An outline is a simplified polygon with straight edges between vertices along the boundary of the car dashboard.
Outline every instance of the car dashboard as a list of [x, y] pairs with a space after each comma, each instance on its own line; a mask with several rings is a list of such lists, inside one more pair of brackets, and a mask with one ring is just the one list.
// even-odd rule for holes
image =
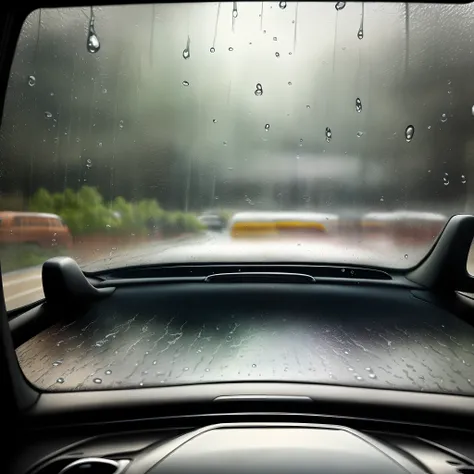
[[472, 280], [457, 270], [465, 265], [474, 230], [474, 218], [462, 217], [450, 222], [427, 259], [409, 272], [387, 271], [383, 269], [316, 265], [185, 265], [127, 268], [101, 274], [85, 275], [72, 259], [58, 257], [43, 264], [44, 302], [11, 315], [8, 332], [17, 357], [10, 367], [17, 382], [18, 399], [23, 404], [11, 474], [142, 474], [232, 472], [281, 473], [334, 472], [474, 474], [474, 344]]

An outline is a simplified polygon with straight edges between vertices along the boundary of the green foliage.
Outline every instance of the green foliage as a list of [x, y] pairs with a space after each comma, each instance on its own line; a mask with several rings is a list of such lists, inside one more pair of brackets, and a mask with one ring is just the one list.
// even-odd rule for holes
[[60, 215], [67, 225], [74, 236], [89, 234], [102, 234], [107, 233], [117, 235], [155, 235], [171, 236], [186, 233], [197, 232], [203, 229], [194, 214], [164, 211], [154, 199], [146, 199], [136, 202], [129, 202], [120, 196], [116, 198], [109, 204], [104, 203], [103, 198], [96, 188], [84, 186], [77, 192], [67, 188], [63, 193], [52, 194], [42, 187], [31, 197], [29, 209], [36, 212], [48, 212]]

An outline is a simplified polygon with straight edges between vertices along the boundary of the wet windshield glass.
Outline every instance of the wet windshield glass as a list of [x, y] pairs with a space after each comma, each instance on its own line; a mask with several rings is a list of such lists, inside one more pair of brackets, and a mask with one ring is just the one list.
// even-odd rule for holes
[[165, 4], [40, 10], [32, 13], [24, 24], [12, 67], [0, 138], [1, 165], [0, 237], [7, 306], [13, 309], [42, 297], [38, 265], [53, 255], [71, 255], [88, 271], [154, 263], [178, 263], [246, 261], [330, 262], [399, 268], [412, 267], [425, 255], [451, 215], [472, 212], [472, 135], [474, 100], [472, 58], [473, 6], [420, 4], [271, 2], [212, 2], [200, 4]]

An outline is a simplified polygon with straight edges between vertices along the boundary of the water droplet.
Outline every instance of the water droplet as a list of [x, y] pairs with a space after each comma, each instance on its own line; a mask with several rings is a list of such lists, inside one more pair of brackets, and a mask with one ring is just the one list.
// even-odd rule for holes
[[413, 126], [412, 125], [408, 125], [405, 131], [405, 137], [407, 142], [411, 142], [411, 141], [413, 138], [415, 130]]
[[47, 110], [44, 114], [46, 119], [48, 119], [52, 118], [52, 113], [48, 111]]
[[441, 119], [440, 119], [442, 123], [445, 123], [446, 122], [448, 118], [447, 119], [447, 115], [448, 114], [444, 113], [441, 115]]
[[52, 363], [54, 364], [51, 364], [55, 367], [56, 367], [62, 364], [63, 362], [62, 360], [58, 360]]
[[471, 113], [474, 117], [474, 104], [471, 109]]
[[93, 382], [97, 384], [101, 384], [102, 383], [102, 379], [98, 378], [95, 378], [94, 377]]
[[430, 125], [428, 125], [427, 129], [430, 130], [431, 130], [432, 126]]
[[465, 179], [467, 178], [463, 175], [461, 175], [461, 183], [464, 184], [465, 184], [467, 180]]
[[210, 50], [211, 53], [215, 53], [215, 48], [213, 47], [211, 47]]
[[360, 27], [358, 31], [357, 36], [359, 40], [362, 40], [364, 36], [364, 32], [362, 27]]
[[280, 53], [279, 52], [275, 52], [275, 55], [278, 59], [280, 57]]
[[86, 166], [89, 170], [92, 166], [92, 161], [91, 159], [87, 159], [86, 162]]
[[279, 8], [282, 9], [286, 9], [287, 5], [287, 2], [282, 1], [280, 2], [279, 3]]
[[233, 6], [232, 15], [233, 18], [237, 18], [238, 16], [237, 2], [233, 2]]
[[255, 368], [258, 366], [256, 364], [252, 364], [252, 367]]
[[107, 375], [111, 375], [112, 373], [113, 372], [109, 369], [105, 371], [106, 376]]
[[406, 259], [408, 259], [408, 254], [405, 254], [404, 257]]
[[94, 27], [95, 19], [92, 13], [90, 18], [88, 31], [87, 42], [87, 48], [88, 52], [93, 54], [97, 53], [100, 49], [100, 42], [97, 35], [95, 31], [95, 25]]
[[369, 378], [374, 379], [378, 378], [377, 377], [374, 373], [370, 373], [372, 374], [369, 374]]
[[310, 109], [311, 107], [308, 103], [306, 106], [306, 109]]
[[292, 84], [291, 80], [290, 82], [289, 80], [288, 85], [291, 86]]
[[124, 128], [124, 122], [125, 121], [121, 120], [119, 122], [119, 128], [122, 129]]
[[277, 42], [276, 41], [278, 40], [277, 37], [273, 37], [273, 41]]
[[362, 103], [360, 98], [356, 98], [355, 107], [356, 112], [360, 113], [362, 110]]
[[261, 84], [259, 83], [257, 83], [256, 86], [256, 90], [254, 92], [255, 95], [258, 96], [262, 96], [263, 94], [263, 89]]
[[231, 53], [233, 51], [233, 47], [229, 47], [228, 49]]
[[107, 94], [108, 90], [105, 88], [103, 88], [102, 91], [103, 94]]
[[328, 142], [330, 142], [332, 138], [332, 132], [330, 128], [328, 127], [326, 127], [325, 134], [327, 143]]
[[449, 181], [449, 177], [447, 173], [445, 173], [445, 176], [443, 178], [443, 184], [446, 186], [448, 186], [450, 182]]
[[189, 86], [189, 82], [185, 80], [185, 81], [182, 82], [182, 85], [186, 87]]
[[188, 35], [187, 40], [186, 46], [184, 49], [182, 53], [183, 58], [186, 60], [190, 58], [190, 38]]
[[269, 131], [270, 127], [270, 124], [266, 123], [268, 124], [265, 124], [265, 131]]
[[360, 131], [358, 131], [356, 135], [359, 139], [360, 138], [363, 136], [364, 132]]
[[100, 141], [98, 144], [99, 147], [102, 147], [103, 145], [102, 141], [101, 143]]
[[31, 87], [35, 86], [36, 82], [36, 79], [34, 75], [30, 75], [28, 78], [28, 85]]
[[60, 384], [64, 383], [65, 379], [64, 381], [64, 378], [58, 378], [56, 382]]
[[363, 380], [361, 376], [357, 375], [355, 375], [356, 380], [360, 381]]
[[344, 2], [340, 1], [336, 3], [335, 8], [335, 9], [339, 11], [343, 9], [346, 5], [346, 2]]
[[213, 123], [217, 123], [218, 122], [217, 119], [213, 119], [212, 121]]
[[189, 369], [190, 368], [186, 367], [185, 366], [184, 371], [188, 371]]
[[384, 202], [384, 198], [383, 195], [380, 199], [380, 202]]

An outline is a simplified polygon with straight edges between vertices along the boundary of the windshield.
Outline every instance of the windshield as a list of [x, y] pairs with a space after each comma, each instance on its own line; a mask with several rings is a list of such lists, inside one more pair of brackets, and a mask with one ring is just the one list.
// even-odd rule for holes
[[473, 212], [472, 176], [474, 93], [472, 82], [474, 6], [421, 4], [272, 2], [212, 2], [200, 4], [167, 4], [36, 10], [25, 21], [12, 66], [0, 137], [0, 243], [7, 307], [11, 309], [42, 298], [39, 265], [53, 255], [71, 255], [85, 270], [96, 271], [132, 265], [205, 262], [277, 262], [334, 263], [404, 268], [417, 264], [426, 254], [452, 214]]

